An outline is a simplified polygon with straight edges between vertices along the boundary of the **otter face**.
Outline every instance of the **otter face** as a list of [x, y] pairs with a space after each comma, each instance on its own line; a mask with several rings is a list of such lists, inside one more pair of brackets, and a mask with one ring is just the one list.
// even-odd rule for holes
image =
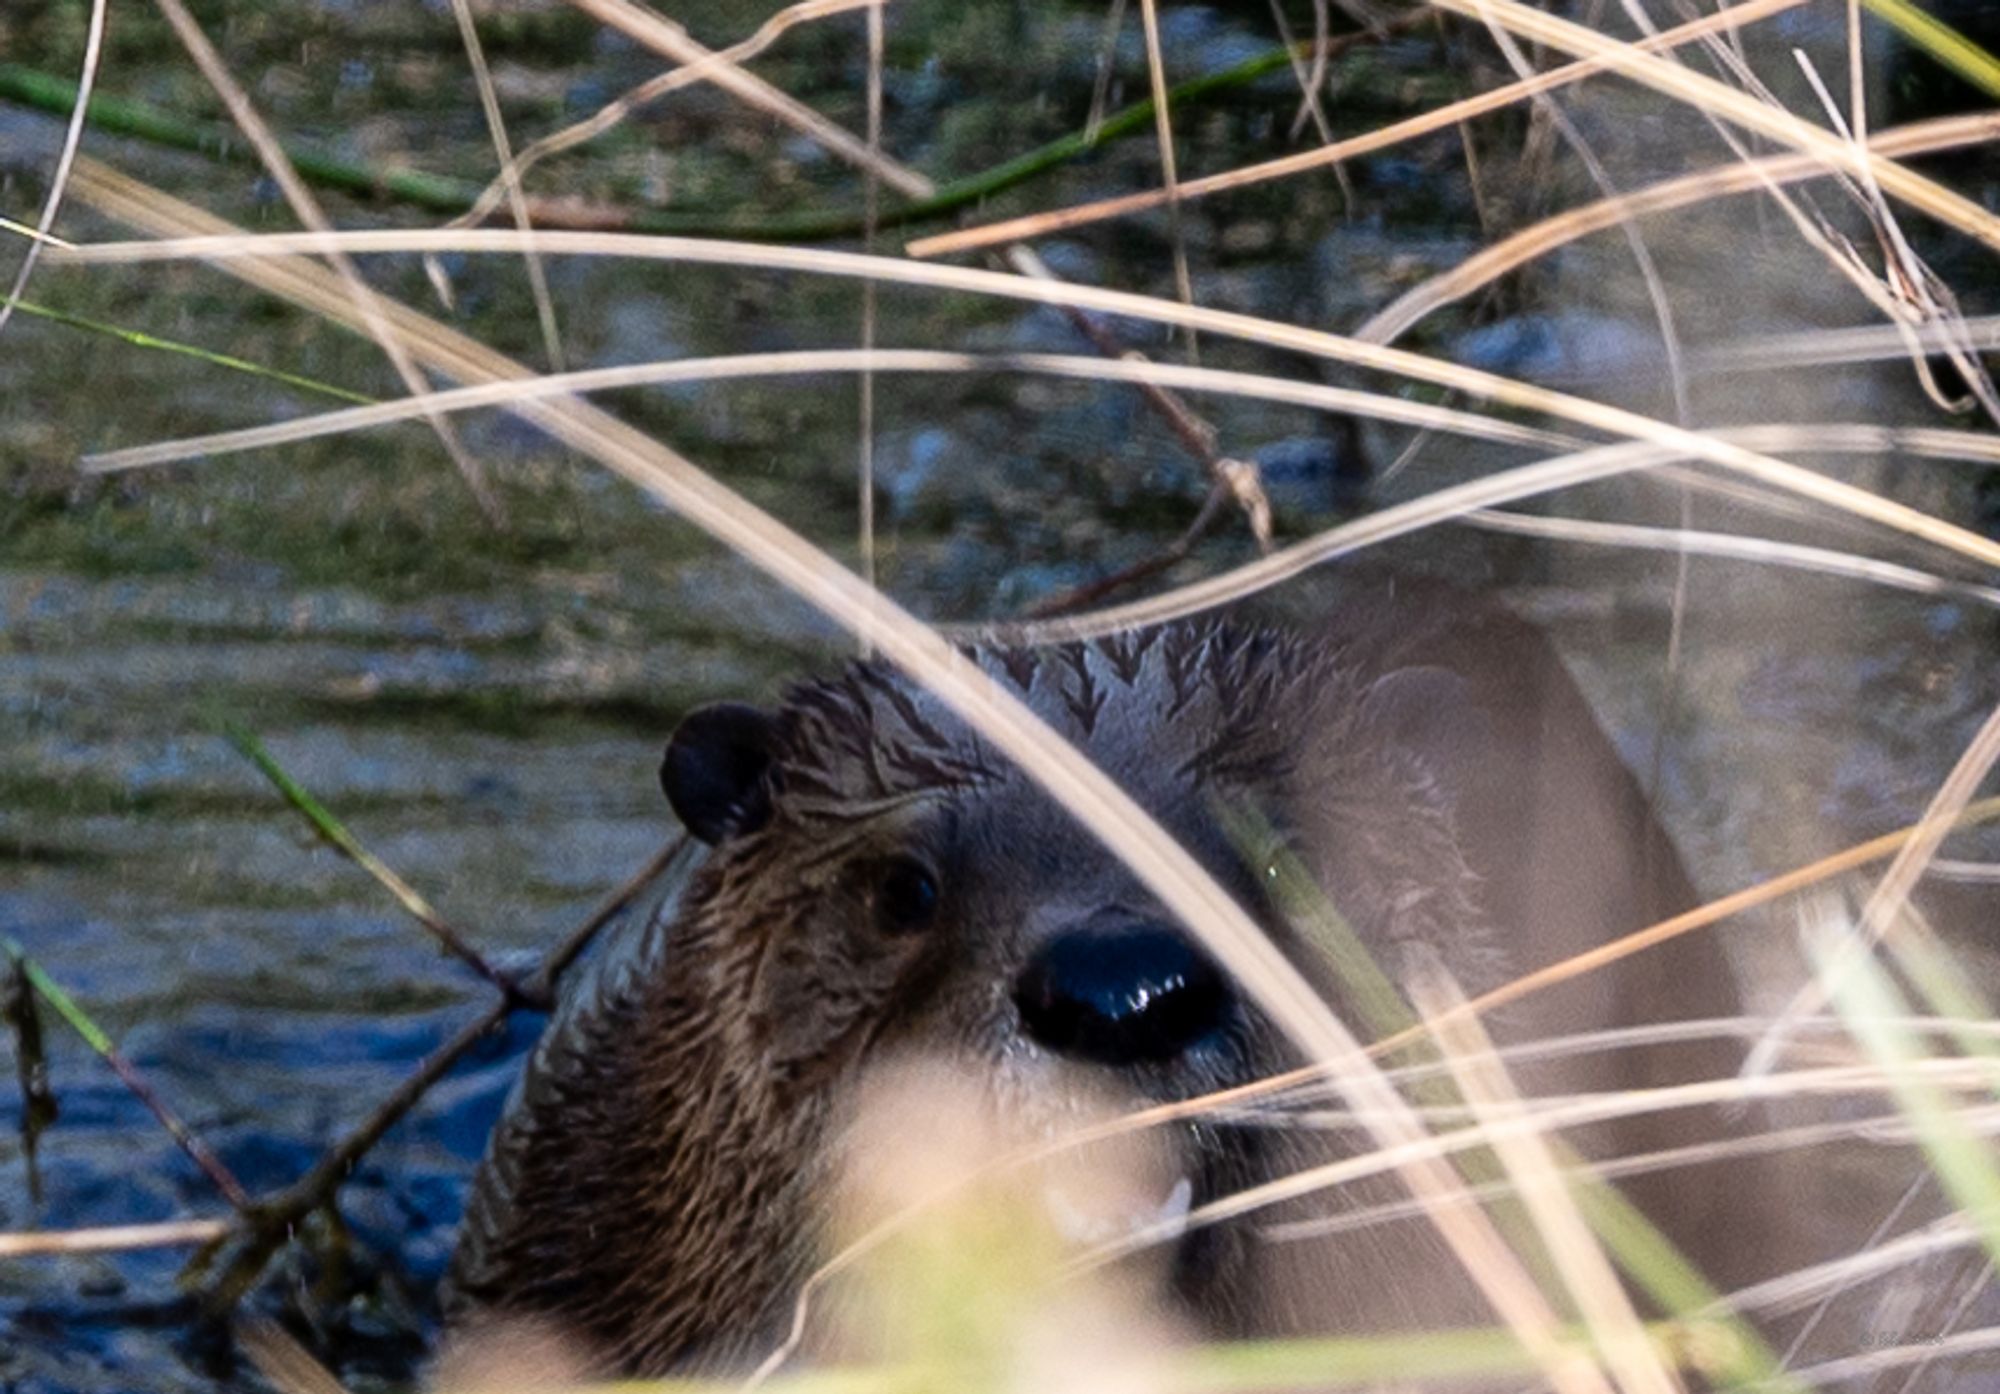
[[[926, 694], [883, 669], [865, 665], [797, 691], [772, 714], [728, 703], [690, 714], [668, 745], [660, 777], [676, 814], [713, 849], [682, 918], [696, 925], [725, 919], [744, 1031], [760, 1082], [782, 1109], [832, 1094], [881, 1059], [943, 1056], [1028, 1127], [1063, 1132], [1081, 1096], [1140, 1104], [1185, 1100], [1252, 1081], [1298, 1062], [1225, 974], [1116, 859]], [[1271, 635], [1185, 628], [1129, 644], [979, 656], [989, 671], [1123, 785], [1285, 946], [1295, 937], [1264, 893], [1278, 848], [1339, 894], [1341, 911], [1388, 953], [1454, 914], [1453, 942], [1468, 950], [1482, 942], [1463, 896], [1410, 892], [1461, 866], [1444, 806], [1420, 762], [1396, 739], [1370, 737], [1372, 703], [1323, 653]], [[1169, 1203], [1185, 1209], [1272, 1174], [1279, 1143], [1252, 1130], [1189, 1124], [1171, 1137]], [[1183, 1246], [1177, 1281], [1195, 1290], [1222, 1280], [1221, 1249], [1206, 1235]], [[1386, 841], [1370, 816], [1389, 805], [1412, 811]], [[1293, 953], [1322, 982], [1308, 952]]]
[[[1227, 977], [1121, 865], [927, 696], [880, 669], [860, 666], [841, 678], [799, 690], [776, 714], [724, 703], [691, 713], [668, 744], [660, 780], [682, 824], [713, 847], [707, 901], [733, 905], [738, 932], [756, 940], [746, 1008], [776, 1079], [823, 1079], [888, 1046], [982, 1058], [1000, 1073], [1092, 1066], [1134, 1083], [1150, 1097], [1179, 1097], [1237, 1081], [1248, 1058], [1249, 1013]], [[1292, 746], [1273, 744], [1297, 716], [1261, 709], [1254, 686], [1260, 676], [1295, 707], [1318, 708], [1280, 668], [1289, 651], [1275, 643], [1202, 631], [1135, 648], [1119, 664], [1106, 649], [1071, 649], [1024, 663], [1017, 654], [989, 661], [1047, 721], [1115, 776], [1249, 906], [1259, 899], [1246, 848], [1231, 845], [1217, 814], [1245, 808], [1267, 822], [1297, 800]]]
[[[778, 720], [731, 703], [691, 714], [676, 733], [662, 766], [662, 783], [682, 823], [716, 847], [719, 869], [737, 854], [768, 880], [772, 860], [782, 860], [796, 893], [781, 897], [790, 911], [766, 937], [752, 1007], [780, 1073], [883, 1036], [918, 1037], [925, 1021], [960, 1033], [977, 1021], [972, 1040], [948, 1042], [1004, 1058], [1034, 1049], [1066, 1060], [1113, 1067], [1173, 1067], [1241, 1021], [1235, 992], [1211, 958], [1154, 908], [1138, 885], [1079, 833], [1063, 833], [1060, 813], [1013, 780], [993, 773], [899, 795], [879, 791], [823, 825], [788, 799]], [[948, 1011], [925, 1011], [924, 998], [950, 1001]]]
[[[1096, 1107], [1187, 1101], [1300, 1064], [1272, 1026], [1127, 869], [936, 700], [886, 668], [866, 663], [794, 691], [773, 711], [726, 703], [690, 714], [668, 744], [660, 778], [670, 804], [707, 851], [658, 920], [605, 946], [544, 1035], [475, 1186], [451, 1283], [455, 1308], [551, 1317], [596, 1343], [609, 1372], [649, 1373], [754, 1360], [787, 1325], [798, 1286], [811, 1272], [851, 1103], [870, 1069], [915, 1055], [946, 1064], [1008, 1117], [1012, 1134], [1062, 1136]], [[1281, 885], [1310, 881], [1394, 985], [1421, 954], [1473, 994], [1685, 904], [1685, 884], [1629, 779], [1549, 649], [1518, 624], [1485, 616], [1436, 642], [1419, 626], [1391, 627], [1393, 644], [1186, 625], [1052, 650], [976, 652], [975, 660], [1138, 801], [1235, 897], [1348, 1020], [1365, 1029], [1371, 1013], [1274, 903]], [[1197, 1326], [1215, 1334], [1384, 1329], [1487, 1317], [1426, 1225], [1366, 1226], [1327, 1242], [1277, 1243], [1265, 1226], [1404, 1198], [1385, 1178], [1183, 1235], [1171, 1256], [1171, 1288]], [[1199, 1116], [1168, 1131], [1163, 1207], [1180, 1211], [1350, 1152], [1354, 1134]], [[1494, 1023], [1503, 1038], [1588, 1029], [1622, 1014], [1683, 1014], [1732, 1010], [1726, 979], [1696, 960], [1646, 989], [1598, 976], [1548, 1015]], [[1542, 1086], [1567, 1092], [1614, 1086], [1618, 1079], [1544, 1075]]]

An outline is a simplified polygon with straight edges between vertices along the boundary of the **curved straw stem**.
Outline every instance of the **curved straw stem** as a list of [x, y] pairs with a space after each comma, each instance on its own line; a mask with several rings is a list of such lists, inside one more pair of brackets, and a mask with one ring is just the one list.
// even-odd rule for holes
[[[2000, 542], [1915, 509], [1699, 432], [1670, 424], [1624, 409], [1396, 349], [1238, 313], [1178, 304], [1143, 295], [995, 272], [841, 252], [694, 239], [609, 233], [521, 232], [485, 230], [378, 230], [334, 233], [220, 234], [49, 249], [49, 259], [74, 264], [120, 264], [203, 259], [227, 266], [306, 254], [390, 252], [469, 252], [518, 254], [529, 245], [546, 254], [591, 255], [791, 271], [905, 284], [1110, 312], [1199, 330], [1450, 387], [1468, 394], [1559, 417], [1721, 467], [1916, 536], [1991, 566], [2000, 567]], [[102, 194], [100, 166], [85, 166], [81, 172]], [[546, 409], [530, 404], [523, 413], [535, 417]]]

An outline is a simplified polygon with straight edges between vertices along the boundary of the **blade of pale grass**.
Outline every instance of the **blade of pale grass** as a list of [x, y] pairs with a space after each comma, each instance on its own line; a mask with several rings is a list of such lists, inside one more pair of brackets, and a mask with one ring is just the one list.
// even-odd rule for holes
[[[1855, 178], [1853, 196], [1874, 233], [1883, 261], [1879, 294], [1871, 290], [1871, 297], [1887, 311], [1891, 324], [1904, 330], [1912, 364], [1927, 395], [1942, 412], [1955, 413], [1961, 404], [1944, 388], [1916, 343], [1913, 330], [1918, 325], [1938, 325], [1952, 344], [1948, 360], [1961, 376], [1970, 398], [1984, 408], [1990, 421], [2000, 422], [2000, 398], [1983, 364], [1965, 350], [1956, 297], [1908, 241], [1898, 217], [1867, 168]], [[1809, 57], [1799, 50], [1794, 55], [1826, 111], [1830, 126], [1852, 145], [1866, 141], [1866, 110], [1863, 97], [1859, 52], [1859, 0], [1847, 0], [1853, 59], [1853, 127], [1851, 131]]]
[[[1544, 219], [1485, 247], [1465, 261], [1410, 288], [1354, 331], [1356, 339], [1385, 344], [1394, 342], [1432, 312], [1463, 299], [1514, 270], [1583, 237], [1630, 219], [1685, 207], [1728, 195], [1824, 175], [1822, 163], [1808, 155], [1790, 154], [1722, 166], [1671, 179], [1613, 198], [1600, 200]], [[1872, 151], [1892, 157], [1935, 152], [2000, 139], [2000, 113], [1984, 112], [1932, 120], [1877, 132], [1868, 143]]]
[[825, 250], [611, 233], [517, 232], [478, 230], [387, 230], [189, 237], [51, 249], [49, 256], [82, 265], [204, 258], [220, 263], [332, 250], [351, 252], [514, 251], [530, 240], [546, 252], [759, 267], [887, 281], [1097, 310], [1201, 329], [1277, 348], [1412, 377], [1648, 442], [1673, 454], [1696, 458], [1917, 536], [1994, 566], [2000, 566], [2000, 543], [1913, 508], [1736, 446], [1712, 434], [1686, 430], [1630, 411], [1411, 353], [1237, 313], [1163, 301], [1152, 297], [1019, 275]]
[[1985, 884], [2000, 884], [2000, 862], [1980, 862], [1954, 859], [1934, 858], [1929, 866], [1931, 875], [1948, 879]]
[[[1139, 0], [1155, 126], [1155, 133], [1168, 214], [1176, 294], [1183, 305], [1192, 305], [1194, 300], [1179, 193], [1179, 181], [1172, 116], [1159, 31], [1157, 0]], [[1186, 330], [1186, 345], [1190, 363], [1198, 363], [1198, 342], [1193, 329]]]
[[695, 40], [680, 24], [654, 14], [630, 0], [568, 0], [573, 7], [673, 61], [691, 68], [701, 64], [703, 78], [753, 108], [790, 125], [857, 169], [873, 173], [883, 183], [908, 198], [924, 198], [935, 192], [935, 185], [925, 177], [868, 148], [865, 141]]
[[[1484, 1121], [1305, 1169], [1239, 1190], [1195, 1208], [1183, 1219], [1145, 1226], [1094, 1247], [1072, 1263], [1074, 1271], [1088, 1271], [1174, 1239], [1186, 1229], [1206, 1227], [1330, 1189], [1380, 1176], [1421, 1155], [1443, 1155], [1496, 1146], [1504, 1139], [1519, 1135], [1541, 1136], [1661, 1112], [1807, 1097], [1862, 1098], [1892, 1094], [1900, 1080], [1914, 1080], [1929, 1089], [1980, 1089], [1991, 1079], [1988, 1062], [1932, 1057], [1894, 1069], [1874, 1062], [1776, 1072], [1753, 1079], [1730, 1076], [1537, 1103], [1521, 1116]], [[1690, 1269], [1684, 1270], [1693, 1286], [1663, 1294], [1676, 1303], [1699, 1307], [1716, 1301], [1714, 1292]], [[1450, 1018], [1467, 1016], [1475, 1001], [1449, 1011]], [[1606, 1186], [1597, 1195], [1614, 1198], [1617, 1193]], [[1644, 1218], [1626, 1212], [1641, 1225]]]
[[[863, 582], [874, 588], [877, 583], [874, 447], [875, 437], [875, 369], [870, 366], [862, 368], [859, 379], [857, 472], [858, 478], [858, 548]], [[882, 154], [883, 103], [883, 75], [886, 39], [883, 10], [879, 4], [868, 9], [865, 23], [868, 60], [866, 92], [866, 136], [870, 152], [879, 161]], [[872, 254], [876, 250], [881, 184], [872, 167], [864, 176], [864, 252]], [[878, 307], [877, 282], [866, 278], [862, 283], [861, 348], [870, 354], [876, 348]], [[869, 656], [869, 645], [865, 637], [861, 643], [861, 657]]]
[[[156, 5], [252, 147], [296, 215], [307, 227], [324, 232], [331, 226], [311, 192], [206, 35], [181, 0], [153, 0]], [[326, 254], [371, 338], [378, 344], [410, 392], [420, 394], [430, 387], [384, 319], [379, 299], [344, 253], [335, 249]], [[485, 477], [484, 469], [466, 450], [447, 421], [435, 417], [429, 423], [489, 520], [497, 525], [504, 521], [504, 510]]]
[[571, 393], [583, 394], [622, 388], [830, 373], [1030, 373], [1087, 381], [1159, 384], [1184, 390], [1223, 393], [1438, 430], [1525, 448], [1573, 445], [1575, 439], [1493, 418], [1381, 394], [1229, 371], [1071, 355], [1015, 354], [980, 355], [938, 350], [844, 349], [791, 351], [640, 363], [435, 391], [420, 399], [406, 399], [88, 455], [80, 463], [93, 472], [116, 472], [293, 443], [408, 421], [431, 411], [452, 413]]
[[207, 1244], [228, 1234], [232, 1228], [231, 1221], [195, 1219], [156, 1223], [71, 1230], [0, 1233], [0, 1259], [15, 1259], [33, 1256], [117, 1252]]
[[[1866, 901], [1845, 955], [1858, 970], [1867, 965], [1875, 948], [1891, 930], [1928, 863], [1971, 802], [1974, 794], [2000, 760], [2000, 706], [1993, 708], [1927, 807], [1918, 832], [1900, 851]], [[1743, 1066], [1746, 1075], [1768, 1068], [1784, 1045], [1794, 1018], [1817, 1011], [1828, 1001], [1827, 991], [1839, 988], [1837, 965], [1826, 965], [1787, 1002]]]
[[[1859, 1126], [1853, 1118], [1798, 1125], [1649, 1152], [1625, 1154], [1590, 1163], [1597, 1179], [1608, 1181], [1696, 1165], [1707, 1165], [1774, 1153], [1795, 1154], [1814, 1147], [1855, 1143]], [[1421, 1209], [1404, 1199], [1318, 1217], [1260, 1225], [1259, 1234], [1269, 1242], [1291, 1242], [1320, 1239], [1420, 1217]], [[1915, 1145], [1916, 1135], [1906, 1123], [1870, 1120], [1863, 1134], [1870, 1146]], [[1930, 1236], [1930, 1242], [1904, 1253], [1899, 1262], [1916, 1260], [1954, 1246], [1976, 1242], [1976, 1236], [1964, 1227]], [[2000, 1105], [1962, 1110], [1959, 1116], [1962, 1125], [1984, 1136], [2000, 1136]], [[1506, 1183], [1487, 1183], [1472, 1188], [1467, 1199], [1483, 1203], [1503, 1196]], [[1756, 1306], [1734, 1293], [1713, 1299], [1735, 1311], [1753, 1311]], [[1573, 1186], [1583, 1178], [1576, 1169], [1565, 1171]], [[1247, 1126], [1247, 1120], [1222, 1114], [1222, 1118]], [[1502, 1056], [1511, 1060], [1515, 1052], [1507, 1051]]]
[[1799, 1384], [1817, 1388], [1849, 1387], [1865, 1378], [1943, 1359], [1978, 1356], [2000, 1350], [2000, 1326], [1991, 1326], [1935, 1338], [1921, 1338], [1910, 1344], [1881, 1347], [1863, 1354], [1825, 1361], [1792, 1372]]
[[4, 302], [0, 302], [0, 331], [4, 329], [25, 291], [46, 238], [58, 215], [83, 132], [100, 61], [109, 0], [93, 0], [86, 28], [85, 47], [77, 89], [77, 100], [69, 122], [37, 224]]
[[[1501, 1125], [1524, 1119], [1528, 1110], [1494, 1052], [1490, 1038], [1474, 1019], [1462, 1013], [1432, 1031], [1458, 1090], [1471, 1108], [1474, 1123], [1494, 1127], [1494, 1150], [1536, 1228], [1599, 1356], [1626, 1394], [1681, 1394], [1682, 1386], [1661, 1359], [1632, 1306], [1609, 1259], [1576, 1204], [1567, 1169], [1560, 1167], [1546, 1139], [1535, 1132], [1514, 1132]], [[1418, 1009], [1434, 1022], [1466, 1001], [1435, 958], [1421, 966], [1412, 984]]]
[[[1726, 1299], [1732, 1310], [1769, 1312], [1773, 1317], [1793, 1314], [1832, 1295], [1955, 1250], [1980, 1246], [1980, 1236], [1961, 1214], [1952, 1213], [1893, 1237], [1870, 1248], [1813, 1264], [1732, 1291]], [[1971, 1115], [1982, 1129], [1990, 1124], [1991, 1113], [1982, 1107]], [[1913, 1142], [1915, 1134], [1905, 1122], [1901, 1128]]]
[[[1301, 102], [1288, 133], [1295, 141], [1308, 122], [1314, 126], [1323, 144], [1333, 140], [1331, 125], [1320, 96], [1331, 54], [1331, 38], [1329, 30], [1329, 8], [1325, 0], [1314, 0], [1314, 34], [1309, 65], [1302, 60], [1281, 0], [1270, 0], [1269, 12], [1280, 41], [1288, 56], [1293, 74], [1301, 93]], [[1340, 179], [1341, 171], [1336, 166], [1335, 177]]]
[[238, 1320], [235, 1331], [236, 1337], [260, 1375], [282, 1394], [349, 1394], [342, 1382], [294, 1337], [275, 1322], [259, 1315]]
[[[1607, 70], [1602, 62], [1586, 59], [1363, 134], [1300, 153], [1183, 183], [1178, 192], [1184, 202], [1276, 179], [1282, 179], [1386, 149], [1514, 105], [1535, 94], [1552, 91]], [[939, 257], [1012, 241], [1023, 240], [1164, 206], [1167, 200], [1164, 190], [1151, 190], [1055, 211], [1033, 214], [911, 241], [904, 250], [914, 258]], [[1796, 7], [1805, 0], [1750, 0], [1682, 25], [1640, 45], [1647, 48], [1668, 48], [1692, 42], [1706, 35], [1746, 25]]]
[[[1775, 370], [1883, 360], [1907, 354], [1909, 333], [1903, 325], [1833, 329], [1771, 335], [1720, 345], [1701, 351], [1694, 357], [1697, 372], [1732, 373], [1747, 370]], [[1949, 337], [1941, 325], [1909, 326], [1920, 346], [1938, 353], [1948, 352], [1961, 341], [1974, 350], [1990, 353], [2000, 348], [2000, 316], [1969, 316], [1960, 321]]]
[[1922, 1068], [1936, 1061], [1919, 1040], [1893, 1023], [1908, 1010], [1886, 973], [1872, 957], [1855, 962], [1850, 951], [1853, 931], [1822, 921], [1808, 926], [1807, 942], [1825, 990], [1856, 1039], [1887, 1074], [1894, 1097], [1917, 1134], [1941, 1187], [1978, 1231], [1989, 1254], [2000, 1260], [2000, 1171], [1991, 1148], [1958, 1124], [1954, 1103]]
[[510, 161], [464, 213], [453, 219], [447, 226], [475, 226], [484, 221], [509, 195], [509, 183], [518, 184], [530, 168], [551, 156], [574, 148], [620, 125], [635, 112], [674, 91], [708, 81], [718, 69], [746, 62], [764, 52], [784, 33], [799, 24], [863, 8], [878, 9], [888, 0], [801, 0], [767, 19], [752, 35], [727, 49], [675, 68], [628, 91], [587, 118], [531, 143]]
[[1781, 542], [1767, 538], [1683, 529], [1650, 527], [1484, 510], [1464, 516], [1458, 521], [1483, 530], [1590, 545], [1725, 558], [1844, 578], [1919, 594], [1953, 597], [2000, 609], [2000, 588], [1961, 582], [1900, 565], [1836, 550]]
[[[451, 0], [452, 8], [474, 81], [489, 136], [501, 168], [499, 179], [504, 185], [510, 213], [516, 226], [526, 233], [533, 226], [520, 176], [512, 154], [511, 143], [469, 0]], [[531, 248], [525, 248], [522, 256], [550, 369], [564, 372], [566, 365], [559, 328], [541, 257]]]

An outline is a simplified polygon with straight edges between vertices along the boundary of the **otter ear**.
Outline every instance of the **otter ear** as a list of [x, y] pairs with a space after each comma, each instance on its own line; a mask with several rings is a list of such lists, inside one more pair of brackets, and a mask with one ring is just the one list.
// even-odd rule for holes
[[710, 845], [757, 830], [771, 814], [770, 783], [775, 724], [767, 713], [740, 703], [721, 702], [700, 708], [684, 718], [668, 743], [660, 772], [661, 784], [676, 815], [691, 834]]

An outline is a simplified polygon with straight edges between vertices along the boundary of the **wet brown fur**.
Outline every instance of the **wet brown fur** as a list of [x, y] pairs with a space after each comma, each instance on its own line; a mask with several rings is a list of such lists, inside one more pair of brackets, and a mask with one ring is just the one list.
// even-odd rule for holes
[[[823, 1202], [843, 1105], [863, 1065], [903, 1050], [941, 1050], [985, 1073], [994, 1096], [1031, 1111], [1051, 1074], [1013, 1018], [1007, 989], [1022, 954], [1051, 919], [1099, 903], [1144, 900], [1126, 873], [933, 700], [884, 667], [863, 665], [793, 691], [778, 715], [779, 749], [771, 821], [710, 851], [656, 920], [606, 948], [536, 1048], [474, 1190], [449, 1288], [454, 1313], [548, 1317], [587, 1343], [609, 1372], [736, 1367], [769, 1348], [820, 1253]], [[1414, 599], [1404, 590], [1309, 636], [1199, 624], [1042, 651], [984, 651], [978, 660], [1150, 807], [1342, 1004], [1340, 992], [1260, 901], [1257, 880], [1215, 820], [1216, 800], [1266, 816], [1395, 979], [1420, 945], [1473, 993], [1671, 914], [1692, 898], [1671, 848], [1547, 642], [1507, 613], [1448, 592]], [[1175, 1267], [1175, 1285], [1196, 1319], [1222, 1334], [1488, 1319], [1422, 1221], [1280, 1252], [1243, 1224], [1196, 1236]], [[1696, 939], [1505, 1014], [1494, 1027], [1507, 1040], [1736, 1009], [1728, 973], [1708, 941]], [[902, 943], [867, 933], [867, 866], [909, 841], [945, 859], [953, 910], [940, 932]], [[1269, 1026], [1247, 1012], [1216, 1061], [1109, 1073], [1133, 1100], [1188, 1097], [1295, 1063]], [[1616, 1088], [1725, 1073], [1735, 1058], [1717, 1046], [1581, 1059], [1528, 1072], [1540, 1089]], [[1324, 1154], [1326, 1142], [1232, 1135], [1203, 1123], [1176, 1135], [1212, 1192], [1249, 1184]], [[1750, 1223], [1696, 1173], [1638, 1185], [1638, 1199], [1711, 1263], [1732, 1263], [1718, 1233], [1754, 1247]], [[1607, 1131], [1588, 1145], [1624, 1151], [1688, 1142], [1700, 1129], [1682, 1118]], [[1386, 1181], [1346, 1203], [1397, 1197]], [[1259, 1221], [1326, 1211], [1324, 1199]]]

